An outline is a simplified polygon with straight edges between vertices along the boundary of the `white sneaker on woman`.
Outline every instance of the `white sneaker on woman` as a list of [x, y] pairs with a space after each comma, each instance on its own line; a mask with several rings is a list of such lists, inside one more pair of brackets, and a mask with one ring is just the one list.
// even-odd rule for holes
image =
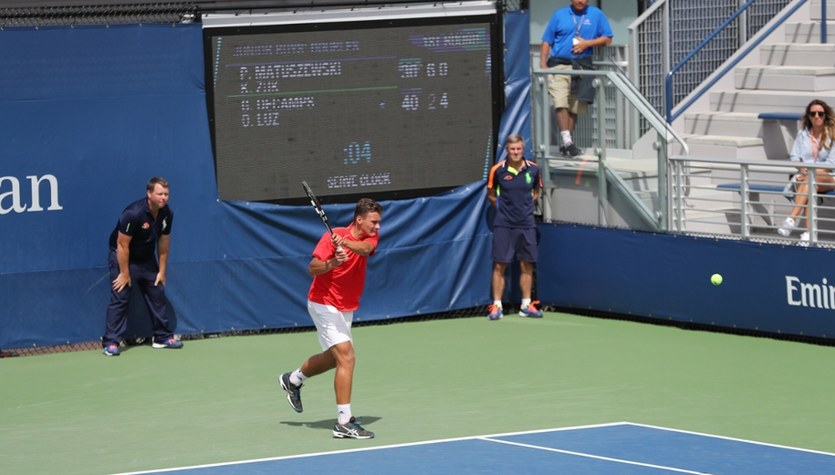
[[810, 234], [807, 230], [807, 232], [803, 232], [800, 236], [800, 245], [805, 247], [809, 245], [810, 239]]
[[777, 229], [778, 234], [784, 237], [788, 237], [790, 235], [796, 224], [794, 219], [790, 217], [787, 217], [781, 226]]

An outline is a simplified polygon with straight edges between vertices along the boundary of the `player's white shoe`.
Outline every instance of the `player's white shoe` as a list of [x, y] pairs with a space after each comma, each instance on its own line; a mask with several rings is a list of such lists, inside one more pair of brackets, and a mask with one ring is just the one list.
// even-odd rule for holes
[[349, 421], [345, 424], [336, 423], [333, 430], [333, 437], [338, 438], [369, 439], [374, 437], [374, 433], [366, 430], [358, 423], [354, 417], [351, 417]]
[[290, 382], [290, 373], [284, 373], [279, 378], [279, 382], [283, 390], [286, 391], [288, 403], [295, 412], [299, 413], [303, 412], [303, 408], [300, 393], [302, 385], [296, 386]]

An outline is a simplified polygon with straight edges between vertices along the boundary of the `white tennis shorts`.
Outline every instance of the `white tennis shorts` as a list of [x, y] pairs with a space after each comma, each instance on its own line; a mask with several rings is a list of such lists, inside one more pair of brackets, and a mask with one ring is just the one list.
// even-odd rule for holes
[[343, 312], [338, 310], [333, 306], [316, 303], [308, 300], [307, 304], [309, 313], [317, 329], [318, 339], [321, 347], [323, 351], [337, 344], [347, 341], [352, 341], [351, 327], [354, 311], [349, 311]]

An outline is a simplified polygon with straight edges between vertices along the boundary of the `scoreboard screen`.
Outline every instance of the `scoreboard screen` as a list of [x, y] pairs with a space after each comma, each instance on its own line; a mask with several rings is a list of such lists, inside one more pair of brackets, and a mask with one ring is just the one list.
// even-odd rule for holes
[[493, 161], [502, 89], [501, 85], [497, 18], [495, 14], [452, 18], [431, 18], [205, 28], [208, 99], [219, 195], [221, 199], [291, 203], [305, 198], [300, 182], [305, 179], [324, 202], [349, 202], [362, 195], [378, 199], [425, 196], [485, 178]]

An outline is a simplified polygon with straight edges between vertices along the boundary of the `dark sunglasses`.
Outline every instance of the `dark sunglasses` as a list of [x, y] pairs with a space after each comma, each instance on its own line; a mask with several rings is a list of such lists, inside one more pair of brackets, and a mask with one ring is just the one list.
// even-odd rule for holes
[[810, 111], [809, 114], [810, 117], [814, 117], [817, 116], [821, 117], [825, 117], [826, 115], [824, 111]]

